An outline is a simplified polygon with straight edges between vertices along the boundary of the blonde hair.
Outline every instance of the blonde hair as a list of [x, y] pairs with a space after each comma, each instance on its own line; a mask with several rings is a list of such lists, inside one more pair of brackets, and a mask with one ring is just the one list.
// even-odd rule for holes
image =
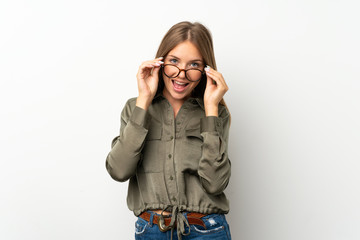
[[[214, 52], [212, 37], [210, 32], [205, 26], [198, 22], [192, 23], [187, 21], [183, 21], [172, 26], [163, 38], [156, 54], [156, 58], [161, 57], [166, 57], [169, 52], [179, 44], [185, 41], [190, 41], [197, 47], [203, 58], [204, 64], [209, 66], [216, 70], [217, 68], [215, 59]], [[196, 87], [193, 91], [193, 96], [203, 98], [206, 86], [206, 76], [205, 74]], [[160, 70], [159, 75], [159, 84], [157, 94], [162, 92], [164, 87], [162, 72]], [[219, 103], [223, 105], [228, 109], [223, 98]]]

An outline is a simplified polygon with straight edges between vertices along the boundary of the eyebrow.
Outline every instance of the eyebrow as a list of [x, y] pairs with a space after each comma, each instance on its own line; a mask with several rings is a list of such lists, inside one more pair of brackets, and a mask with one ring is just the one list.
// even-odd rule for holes
[[[202, 59], [195, 59], [193, 60], [188, 61], [191, 62], [195, 62], [196, 61], [203, 62]], [[172, 55], [167, 55], [170, 57], [176, 58], [177, 59], [181, 59], [179, 57]]]

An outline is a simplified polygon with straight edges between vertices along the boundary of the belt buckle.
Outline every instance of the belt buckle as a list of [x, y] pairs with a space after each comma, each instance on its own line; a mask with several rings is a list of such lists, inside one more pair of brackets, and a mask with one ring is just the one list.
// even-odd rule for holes
[[157, 224], [161, 232], [165, 232], [169, 230], [170, 228], [170, 227], [165, 225], [165, 222], [163, 216], [159, 216]]

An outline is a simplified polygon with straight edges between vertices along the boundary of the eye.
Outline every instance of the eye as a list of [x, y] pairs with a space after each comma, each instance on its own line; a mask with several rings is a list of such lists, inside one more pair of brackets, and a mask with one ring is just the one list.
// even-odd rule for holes
[[168, 61], [172, 64], [175, 64], [179, 61], [177, 59], [173, 58]]
[[193, 68], [198, 68], [199, 67], [199, 63], [193, 62], [195, 63], [191, 63], [190, 66]]

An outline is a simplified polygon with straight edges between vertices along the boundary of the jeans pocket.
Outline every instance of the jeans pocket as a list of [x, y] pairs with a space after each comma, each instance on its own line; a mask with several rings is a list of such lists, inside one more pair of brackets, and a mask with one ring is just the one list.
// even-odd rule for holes
[[208, 229], [204, 229], [204, 230], [199, 228], [195, 226], [193, 226], [194, 230], [198, 233], [203, 234], [210, 234], [219, 232], [223, 230], [224, 230], [224, 226], [220, 226], [213, 228]]
[[145, 230], [147, 229], [148, 223], [148, 222], [139, 217], [138, 217], [137, 221], [135, 223], [135, 234], [138, 235], [144, 234]]
[[219, 214], [211, 214], [204, 217], [201, 219], [204, 221], [206, 228], [196, 225], [192, 225], [192, 226], [195, 231], [196, 232], [200, 234], [212, 234], [217, 233], [224, 230], [225, 228], [224, 221], [223, 217]]

